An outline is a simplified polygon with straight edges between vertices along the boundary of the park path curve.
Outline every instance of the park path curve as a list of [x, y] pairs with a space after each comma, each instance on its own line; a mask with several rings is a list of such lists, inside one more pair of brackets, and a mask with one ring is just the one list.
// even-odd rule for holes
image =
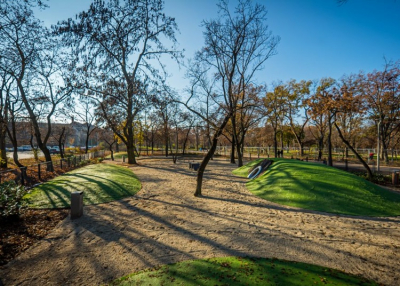
[[68, 218], [61, 222], [52, 233], [11, 262], [0, 269], [0, 277], [4, 285], [99, 285], [135, 271], [168, 263], [191, 259], [233, 255], [271, 257], [316, 264], [363, 276], [386, 285], [400, 285], [400, 218], [368, 218], [340, 216], [281, 206], [261, 199], [248, 192], [245, 187], [246, 179], [236, 177], [231, 174], [234, 167], [223, 159], [211, 161], [205, 173], [202, 198], [194, 198], [196, 173], [188, 168], [188, 163], [182, 160], [175, 164], [170, 160], [143, 159], [139, 161], [139, 166], [130, 167], [142, 182], [142, 189], [136, 196], [109, 203], [84, 207], [84, 217], [73, 221]]

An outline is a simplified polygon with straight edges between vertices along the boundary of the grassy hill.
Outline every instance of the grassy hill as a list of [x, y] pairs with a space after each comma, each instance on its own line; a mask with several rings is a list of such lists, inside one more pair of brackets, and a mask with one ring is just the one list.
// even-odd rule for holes
[[[396, 216], [400, 215], [400, 195], [387, 190], [353, 174], [331, 167], [320, 164], [287, 159], [273, 159], [274, 162], [267, 171], [255, 179], [249, 181], [246, 186], [254, 194], [269, 201], [284, 205], [325, 212], [361, 216]], [[247, 176], [248, 170], [261, 160], [255, 160], [244, 166], [233, 171], [233, 174], [241, 176]]]
[[69, 172], [57, 177], [52, 180], [42, 184], [35, 188], [28, 194], [24, 197], [31, 208], [63, 208], [70, 207], [70, 200], [71, 192], [76, 191], [84, 191], [83, 200], [85, 205], [103, 203], [121, 199], [125, 197], [132, 196], [141, 189], [141, 184], [131, 170], [125, 167], [102, 163], [86, 166]]

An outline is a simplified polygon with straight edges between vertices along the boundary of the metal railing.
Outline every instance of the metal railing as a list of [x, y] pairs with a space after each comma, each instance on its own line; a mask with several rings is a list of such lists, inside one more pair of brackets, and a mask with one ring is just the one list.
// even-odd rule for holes
[[50, 161], [46, 162], [42, 162], [19, 168], [10, 169], [2, 171], [0, 171], [0, 184], [6, 181], [13, 180], [17, 183], [29, 187], [41, 182], [44, 180], [51, 174], [53, 175], [55, 169], [59, 170], [63, 172], [68, 171], [74, 169], [91, 160], [100, 157], [104, 158], [105, 154], [105, 150], [102, 150], [93, 152]]

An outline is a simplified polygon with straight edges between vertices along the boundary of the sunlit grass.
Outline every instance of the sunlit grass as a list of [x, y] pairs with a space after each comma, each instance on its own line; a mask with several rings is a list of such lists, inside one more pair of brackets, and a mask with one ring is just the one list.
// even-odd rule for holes
[[94, 164], [71, 171], [53, 179], [35, 188], [28, 194], [24, 197], [27, 201], [29, 206], [33, 208], [61, 208], [70, 207], [70, 200], [71, 192], [80, 191], [84, 192], [83, 200], [85, 205], [103, 203], [121, 199], [125, 197], [132, 196], [140, 190], [141, 186], [140, 182], [130, 169], [124, 167], [107, 164]]
[[225, 257], [200, 260], [191, 260], [147, 270], [131, 274], [115, 281], [109, 285], [205, 285], [229, 285], [233, 286], [238, 285], [346, 285], [379, 285], [376, 283], [365, 279], [361, 277], [350, 275], [340, 271], [314, 265], [287, 261], [275, 259], [258, 258]]
[[[274, 162], [266, 172], [257, 178], [248, 182], [246, 187], [254, 194], [265, 199], [279, 204], [307, 209], [340, 214], [371, 216], [395, 216], [400, 215], [400, 195], [394, 193], [361, 178], [347, 172], [331, 167], [320, 164], [286, 159], [273, 159]], [[235, 175], [246, 176], [249, 169], [260, 160], [255, 160], [244, 166], [233, 171]]]

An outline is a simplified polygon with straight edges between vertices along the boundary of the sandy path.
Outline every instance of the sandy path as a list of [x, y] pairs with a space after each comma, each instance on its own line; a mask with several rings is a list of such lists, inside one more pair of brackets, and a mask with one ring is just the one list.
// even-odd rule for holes
[[244, 184], [246, 180], [231, 175], [232, 166], [225, 161], [218, 160], [211, 163], [207, 169], [203, 190], [204, 198], [194, 198], [195, 172], [188, 169], [187, 163], [180, 161], [175, 165], [169, 160], [141, 160], [141, 166], [132, 168], [142, 182], [143, 188], [136, 196], [112, 203], [85, 207], [83, 217], [72, 222], [68, 217], [46, 238], [0, 270], [0, 276], [4, 285], [98, 285], [135, 271], [158, 265], [191, 259], [231, 255], [273, 257], [316, 264], [334, 268], [369, 278], [388, 285], [400, 285], [400, 218], [364, 218], [336, 216], [280, 206], [255, 197], [246, 190]]

